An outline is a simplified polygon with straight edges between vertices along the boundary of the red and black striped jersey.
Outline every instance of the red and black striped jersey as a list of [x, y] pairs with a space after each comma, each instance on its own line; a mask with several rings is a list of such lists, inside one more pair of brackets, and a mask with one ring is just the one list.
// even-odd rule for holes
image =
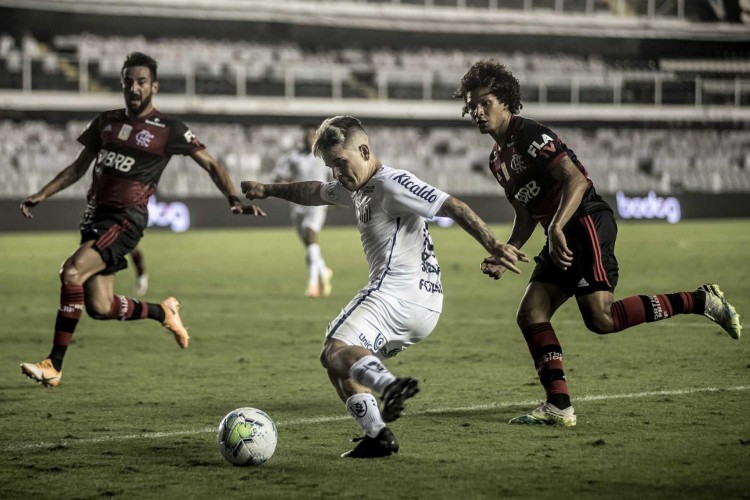
[[155, 109], [142, 118], [129, 118], [124, 108], [100, 113], [86, 128], [77, 140], [90, 151], [97, 153], [92, 182], [87, 196], [89, 205], [98, 208], [112, 208], [139, 207], [146, 211], [148, 199], [155, 191], [160, 178], [172, 155], [189, 155], [204, 148], [190, 129], [181, 121], [162, 114]]
[[504, 190], [509, 202], [519, 201], [542, 226], [546, 230], [560, 203], [562, 184], [551, 175], [551, 171], [563, 158], [568, 157], [586, 178], [589, 186], [576, 214], [590, 213], [609, 206], [597, 195], [586, 170], [574, 153], [553, 131], [533, 120], [514, 115], [511, 118], [506, 136], [506, 144], [501, 148], [495, 144], [490, 155], [489, 168]]

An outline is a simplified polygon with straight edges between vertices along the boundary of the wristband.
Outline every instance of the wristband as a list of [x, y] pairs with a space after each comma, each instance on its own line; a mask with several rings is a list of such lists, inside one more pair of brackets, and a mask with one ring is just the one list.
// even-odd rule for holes
[[231, 206], [242, 203], [239, 197], [235, 195], [230, 195], [228, 198], [228, 200]]

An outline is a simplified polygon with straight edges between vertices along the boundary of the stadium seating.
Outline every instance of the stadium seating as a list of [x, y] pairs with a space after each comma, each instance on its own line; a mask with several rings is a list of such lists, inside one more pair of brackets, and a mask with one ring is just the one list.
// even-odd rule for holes
[[480, 58], [495, 58], [506, 64], [523, 85], [525, 102], [629, 104], [717, 104], [750, 105], [750, 61], [742, 54], [712, 59], [681, 59], [645, 60], [634, 58], [606, 59], [602, 56], [547, 52], [486, 52], [428, 47], [407, 49], [386, 47], [329, 49], [303, 46], [292, 42], [278, 44], [194, 38], [159, 38], [104, 36], [83, 33], [55, 36], [50, 44], [40, 43], [28, 34], [18, 45], [7, 35], [0, 38], [0, 88], [21, 88], [24, 84], [24, 65], [28, 64], [31, 90], [115, 91], [118, 87], [124, 48], [148, 52], [160, 62], [161, 92], [175, 94], [279, 96], [298, 97], [433, 100], [450, 99], [457, 81], [470, 64]]
[[[677, 192], [750, 192], [750, 130], [709, 130], [606, 128], [591, 129], [555, 127], [589, 171], [601, 193], [613, 193], [620, 190], [638, 193], [654, 190], [664, 193]], [[409, 169], [425, 180], [457, 194], [497, 193], [498, 187], [487, 168], [487, 159], [492, 142], [489, 137], [478, 134], [468, 125], [463, 128], [440, 127], [380, 126], [367, 127], [377, 152], [383, 162], [393, 167]], [[62, 125], [31, 121], [18, 122], [0, 121], [0, 134], [7, 139], [0, 144], [0, 153], [10, 168], [3, 168], [4, 182], [0, 184], [0, 198], [20, 198], [38, 189], [74, 158], [78, 147], [75, 139], [86, 124], [75, 120]], [[191, 127], [214, 155], [228, 167], [236, 181], [244, 179], [268, 180], [277, 158], [287, 149], [294, 146], [300, 135], [299, 127], [277, 125], [247, 126], [238, 124], [190, 123]], [[158, 191], [163, 195], [181, 197], [218, 195], [209, 177], [187, 157], [175, 157], [165, 172]], [[82, 197], [89, 183], [83, 181], [60, 193], [60, 197]]]

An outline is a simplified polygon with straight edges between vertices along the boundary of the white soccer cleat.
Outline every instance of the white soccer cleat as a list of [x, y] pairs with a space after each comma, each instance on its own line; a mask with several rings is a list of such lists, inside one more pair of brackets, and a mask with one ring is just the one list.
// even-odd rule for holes
[[141, 297], [147, 293], [149, 284], [148, 281], [148, 274], [144, 274], [137, 277], [136, 280], [134, 290], [134, 295]]
[[577, 419], [572, 406], [562, 410], [549, 403], [545, 403], [527, 414], [514, 418], [509, 421], [510, 424], [531, 425], [549, 425], [569, 427], [575, 426]]
[[742, 327], [740, 317], [733, 306], [728, 302], [718, 285], [709, 283], [700, 286], [698, 289], [706, 292], [705, 310], [704, 315], [720, 326], [734, 339], [740, 339]]
[[332, 291], [332, 282], [333, 272], [331, 268], [326, 267], [320, 274], [319, 280], [320, 290], [322, 296], [327, 297], [331, 295]]

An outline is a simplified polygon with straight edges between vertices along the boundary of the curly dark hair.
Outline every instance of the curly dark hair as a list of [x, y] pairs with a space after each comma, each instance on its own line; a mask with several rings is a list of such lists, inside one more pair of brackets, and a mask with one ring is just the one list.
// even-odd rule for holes
[[[491, 93], [501, 102], [507, 104], [511, 113], [518, 114], [522, 108], [521, 99], [521, 91], [519, 82], [505, 66], [493, 59], [484, 59], [476, 62], [468, 69], [461, 79], [459, 87], [453, 93], [453, 98], [462, 98], [465, 103], [468, 93], [475, 89], [482, 87], [489, 88]], [[466, 115], [469, 111], [466, 105], [462, 108], [462, 116]]]
[[143, 66], [149, 68], [153, 82], [157, 81], [157, 63], [155, 59], [141, 52], [130, 52], [127, 56], [121, 69], [121, 74], [127, 68], [137, 66]]

